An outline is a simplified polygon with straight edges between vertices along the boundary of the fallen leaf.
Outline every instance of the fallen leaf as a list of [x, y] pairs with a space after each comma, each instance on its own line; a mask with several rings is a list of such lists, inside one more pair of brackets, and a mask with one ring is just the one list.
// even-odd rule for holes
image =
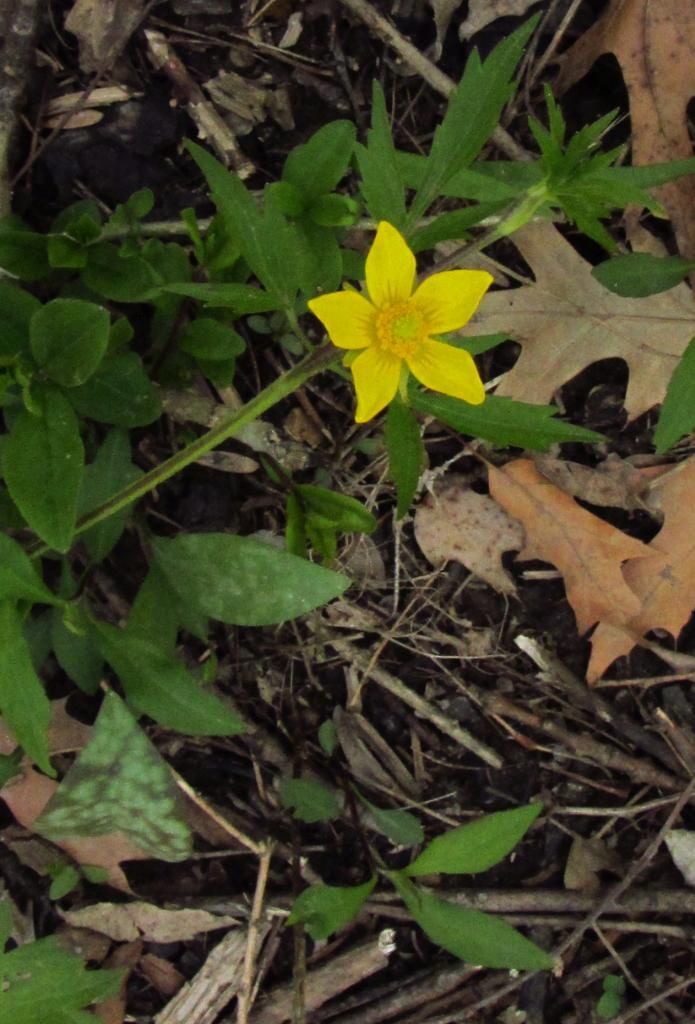
[[647, 547], [648, 557], [628, 561], [623, 568], [623, 578], [639, 601], [639, 608], [626, 623], [601, 622], [592, 636], [592, 652], [587, 677], [590, 682], [596, 681], [616, 658], [629, 653], [642, 636], [654, 629], [665, 629], [676, 639], [689, 619], [695, 605], [695, 534], [693, 530], [693, 508], [695, 504], [695, 458], [680, 464], [659, 479], [653, 488], [652, 495], [659, 494], [664, 521], [662, 528]]
[[490, 493], [507, 512], [523, 524], [526, 534], [526, 544], [517, 557], [519, 561], [538, 559], [555, 565], [562, 573], [568, 600], [575, 614], [580, 635], [601, 619], [623, 625], [639, 613], [640, 600], [626, 582], [621, 571], [622, 563], [628, 559], [639, 559], [650, 554], [649, 548], [581, 507], [568, 495], [544, 478], [538, 471], [531, 460], [519, 459], [500, 469], [488, 465]]
[[473, 491], [460, 476], [450, 475], [419, 505], [414, 518], [415, 539], [430, 564], [437, 565], [453, 559], [464, 565], [475, 575], [501, 593], [512, 594], [516, 589], [513, 579], [503, 567], [501, 558], [506, 551], [519, 549], [524, 543], [524, 532], [522, 526], [503, 511], [497, 503], [487, 496]]
[[624, 298], [609, 292], [591, 276], [592, 266], [584, 260], [550, 223], [529, 224], [514, 235], [514, 242], [535, 273], [535, 284], [488, 294], [463, 334], [472, 336], [504, 332], [520, 343], [523, 350], [511, 371], [504, 376], [495, 394], [533, 403], [548, 404], [556, 390], [593, 362], [615, 357], [625, 360], [630, 370], [625, 405], [631, 420], [663, 401], [670, 378], [693, 333], [695, 320], [695, 299], [685, 284], [645, 300]]
[[131, 35], [138, 27], [146, 12], [146, 0], [76, 0], [66, 18], [63, 26], [79, 39], [79, 63], [83, 71], [90, 72], [103, 69], [121, 53]]
[[94, 1008], [94, 1016], [104, 1024], [123, 1024], [126, 1011], [126, 989], [129, 976], [138, 964], [142, 951], [142, 942], [134, 941], [116, 948], [103, 964], [104, 969], [120, 968], [123, 972], [119, 990], [116, 994], [96, 1004]]
[[[585, 75], [597, 59], [606, 52], [612, 52], [620, 63], [629, 98], [632, 156], [634, 165], [650, 164], [692, 157], [692, 144], [689, 134], [687, 112], [688, 103], [695, 92], [695, 5], [677, 0], [614, 0], [605, 12], [564, 55], [556, 89], [560, 94]], [[695, 176], [690, 175], [662, 186], [658, 193], [672, 220], [681, 254], [689, 259], [695, 257]]]
[[574, 891], [595, 892], [601, 887], [599, 872], [605, 870], [617, 874], [621, 873], [622, 861], [615, 851], [609, 849], [601, 839], [595, 837], [588, 839], [577, 835], [571, 845], [563, 877], [563, 882], [566, 889]]
[[459, 28], [459, 36], [460, 40], [469, 39], [483, 28], [492, 22], [502, 17], [521, 16], [539, 0], [469, 0], [467, 17], [461, 24]]
[[386, 570], [383, 558], [377, 545], [371, 537], [363, 534], [355, 534], [349, 538], [345, 547], [340, 554], [340, 568], [358, 585], [382, 587], [386, 582]]
[[139, 938], [149, 942], [165, 943], [189, 940], [200, 934], [237, 925], [238, 921], [234, 917], [213, 914], [203, 910], [193, 909], [167, 910], [143, 901], [118, 904], [106, 902], [93, 904], [75, 911], [65, 911], [62, 916], [68, 924], [102, 933], [117, 942], [132, 942]]
[[433, 10], [435, 24], [436, 36], [434, 48], [434, 60], [438, 61], [441, 55], [444, 41], [451, 20], [454, 13], [461, 4], [462, 0], [428, 0]]
[[680, 829], [674, 829], [667, 832], [664, 838], [667, 847], [676, 866], [682, 874], [687, 885], [695, 887], [695, 831]]
[[161, 995], [169, 998], [179, 991], [185, 982], [185, 976], [180, 972], [168, 961], [163, 958], [151, 953], [147, 953], [142, 956], [140, 963], [140, 969], [142, 973]]
[[[51, 714], [48, 737], [48, 748], [50, 754], [71, 752], [82, 749], [87, 743], [91, 737], [92, 727], [78, 721], [68, 714], [66, 708], [67, 698], [51, 702]], [[4, 721], [0, 719], [0, 754], [8, 755], [17, 747], [17, 743]]]
[[572, 496], [594, 505], [623, 508], [627, 510], [644, 509], [645, 503], [640, 496], [648, 482], [638, 468], [613, 453], [595, 468], [541, 454], [534, 457], [535, 465], [544, 477]]

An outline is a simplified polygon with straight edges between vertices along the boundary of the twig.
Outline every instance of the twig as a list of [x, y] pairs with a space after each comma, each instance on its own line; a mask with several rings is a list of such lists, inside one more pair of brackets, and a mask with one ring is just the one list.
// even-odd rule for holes
[[217, 811], [198, 794], [178, 773], [174, 772], [175, 781], [180, 790], [207, 816], [211, 818], [222, 830], [260, 858], [265, 854], [263, 844], [257, 843], [238, 829], [227, 819]]
[[253, 1000], [255, 970], [262, 936], [268, 928], [264, 928], [264, 901], [273, 847], [269, 844], [263, 851], [260, 858], [253, 902], [247, 932], [247, 939], [242, 978], [238, 993], [237, 1016], [237, 1024], [247, 1024]]
[[[342, 4], [361, 20], [381, 39], [395, 50], [407, 65], [437, 92], [447, 98], [456, 87], [456, 83], [425, 56], [411, 43], [382, 15], [366, 0], [339, 0]], [[513, 139], [506, 130], [499, 126], [492, 133], [492, 139], [499, 149], [513, 160], [531, 160], [530, 154]]]

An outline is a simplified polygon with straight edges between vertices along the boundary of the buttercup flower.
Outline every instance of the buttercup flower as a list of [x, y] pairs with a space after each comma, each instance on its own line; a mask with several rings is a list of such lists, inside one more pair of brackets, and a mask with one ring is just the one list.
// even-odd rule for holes
[[474, 361], [468, 352], [435, 340], [431, 336], [456, 330], [464, 326], [472, 316], [493, 279], [489, 272], [473, 270], [453, 270], [432, 275], [415, 289], [416, 265], [414, 255], [401, 235], [389, 222], [380, 223], [366, 262], [366, 281], [368, 297], [355, 291], [329, 293], [309, 301], [308, 306], [323, 324], [333, 344], [342, 349], [362, 351], [349, 361], [358, 401], [355, 419], [361, 423], [370, 420], [391, 402], [409, 371], [426, 387], [473, 404], [484, 402], [485, 392]]

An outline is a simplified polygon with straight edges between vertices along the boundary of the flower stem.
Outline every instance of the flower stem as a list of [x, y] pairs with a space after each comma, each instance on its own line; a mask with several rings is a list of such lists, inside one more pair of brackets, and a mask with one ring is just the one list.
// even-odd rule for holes
[[[117, 492], [95, 509], [81, 517], [76, 524], [74, 536], [79, 534], [133, 503], [221, 444], [300, 387], [308, 380], [340, 357], [333, 345], [324, 345], [311, 353], [298, 364], [276, 379], [255, 397], [198, 438], [137, 480]], [[51, 548], [38, 539], [27, 547], [27, 553], [37, 558]]]

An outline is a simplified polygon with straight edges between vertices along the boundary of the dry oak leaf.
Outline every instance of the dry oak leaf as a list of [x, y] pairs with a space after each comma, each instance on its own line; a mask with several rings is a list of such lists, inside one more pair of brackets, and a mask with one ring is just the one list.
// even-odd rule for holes
[[695, 504], [695, 457], [678, 465], [659, 481], [656, 490], [660, 495], [660, 506], [664, 516], [664, 525], [648, 546], [649, 557], [627, 562], [623, 569], [623, 577], [640, 602], [639, 608], [622, 630], [615, 622], [601, 622], [592, 636], [592, 652], [587, 677], [590, 682], [596, 681], [616, 658], [628, 654], [644, 635], [654, 629], [665, 629], [676, 639], [695, 608], [695, 531], [693, 527], [693, 508]]
[[[632, 161], [636, 166], [687, 158], [694, 154], [688, 130], [687, 105], [695, 93], [695, 5], [689, 0], [614, 0], [604, 14], [563, 56], [563, 63], [556, 85], [557, 92], [561, 93], [587, 73], [599, 56], [612, 52], [620, 63], [629, 99], [632, 140]], [[658, 193], [672, 220], [681, 254], [689, 258], [695, 258], [695, 177], [691, 175], [662, 186]]]
[[473, 491], [461, 476], [452, 474], [440, 481], [433, 494], [428, 495], [419, 506], [414, 517], [415, 538], [422, 552], [431, 564], [438, 565], [445, 561], [454, 560], [460, 562], [474, 574], [501, 593], [512, 594], [517, 590], [512, 578], [503, 567], [501, 559], [505, 552], [518, 549], [524, 544], [524, 531], [520, 524], [511, 518], [489, 497]]
[[609, 358], [622, 358], [631, 370], [624, 404], [632, 420], [663, 400], [673, 371], [695, 331], [695, 299], [686, 284], [646, 299], [623, 298], [609, 292], [591, 276], [591, 267], [550, 223], [528, 224], [514, 236], [514, 243], [535, 273], [535, 284], [488, 294], [463, 334], [475, 335], [504, 332], [522, 344], [522, 351], [513, 369], [504, 376], [495, 394], [527, 402], [548, 404], [556, 390], [593, 362]]
[[649, 556], [651, 550], [641, 542], [627, 535], [581, 507], [570, 497], [541, 475], [531, 460], [519, 459], [499, 469], [488, 465], [490, 494], [512, 516], [521, 521], [526, 533], [526, 544], [517, 557], [520, 561], [538, 559], [555, 565], [564, 578], [567, 598], [575, 614], [579, 632], [583, 634], [600, 619], [625, 624], [639, 612], [640, 601], [624, 579], [621, 569], [623, 561]]
[[640, 495], [649, 482], [636, 466], [614, 454], [609, 454], [607, 458], [595, 468], [556, 458], [546, 454], [534, 455], [535, 465], [542, 475], [570, 495], [597, 506], [623, 508], [627, 510], [645, 509], [645, 502]]

